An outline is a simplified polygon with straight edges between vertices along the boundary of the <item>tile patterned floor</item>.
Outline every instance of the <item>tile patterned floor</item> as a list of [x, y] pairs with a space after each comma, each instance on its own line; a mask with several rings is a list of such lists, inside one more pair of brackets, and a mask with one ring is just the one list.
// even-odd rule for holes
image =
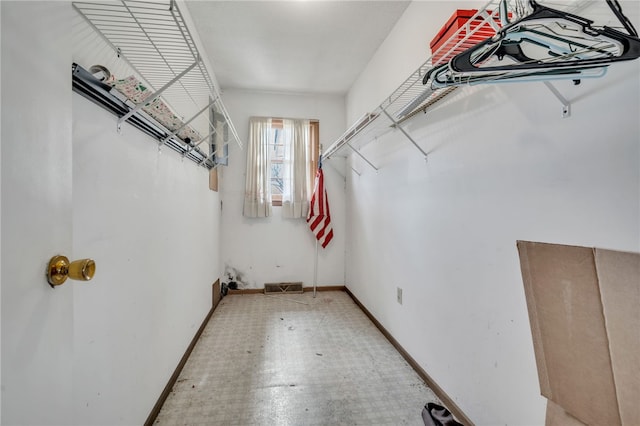
[[312, 293], [277, 295], [233, 295], [224, 298], [210, 320], [156, 421], [158, 425], [423, 425], [421, 410], [427, 401], [439, 401], [433, 393], [345, 292], [318, 292], [314, 299]]

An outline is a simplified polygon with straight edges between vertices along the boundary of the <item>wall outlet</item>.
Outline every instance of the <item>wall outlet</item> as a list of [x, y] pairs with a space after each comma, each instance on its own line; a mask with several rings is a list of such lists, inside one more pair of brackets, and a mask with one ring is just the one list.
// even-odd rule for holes
[[397, 288], [397, 302], [402, 305], [402, 288], [398, 287]]

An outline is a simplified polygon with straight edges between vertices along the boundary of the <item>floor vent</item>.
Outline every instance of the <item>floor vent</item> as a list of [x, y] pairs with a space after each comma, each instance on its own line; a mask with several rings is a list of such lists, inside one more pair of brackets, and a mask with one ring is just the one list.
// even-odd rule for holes
[[303, 286], [302, 282], [289, 282], [285, 283], [265, 283], [264, 290], [265, 294], [293, 293], [303, 293]]

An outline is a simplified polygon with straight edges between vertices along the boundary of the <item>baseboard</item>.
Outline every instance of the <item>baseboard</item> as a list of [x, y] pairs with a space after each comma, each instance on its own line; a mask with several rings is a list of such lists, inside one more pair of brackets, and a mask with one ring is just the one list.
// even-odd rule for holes
[[220, 285], [219, 280], [217, 280], [212, 286], [212, 291], [213, 297], [212, 306], [193, 338], [173, 373], [168, 382], [150, 413], [144, 424], [146, 426], [152, 426], [156, 419], [164, 403], [171, 392], [179, 376], [194, 348], [197, 342], [204, 330], [216, 307], [220, 300], [219, 296], [220, 292]]
[[256, 294], [264, 294], [264, 289], [256, 288], [249, 288], [247, 289], [229, 289], [227, 294], [230, 295], [237, 295]]
[[[325, 291], [345, 291], [346, 287], [343, 285], [334, 285], [332, 286], [318, 286], [316, 287], [316, 291], [320, 292]], [[304, 287], [304, 292], [309, 292], [313, 291], [313, 287]]]
[[[237, 289], [233, 290], [229, 289], [228, 291], [228, 295], [235, 295], [258, 294], [264, 294], [264, 289], [256, 288], [249, 288], [247, 289]], [[345, 291], [346, 287], [343, 285], [336, 285], [332, 286], [320, 286], [316, 287], [317, 292], [324, 291]], [[307, 292], [313, 291], [313, 287], [304, 287], [302, 291]], [[271, 294], [277, 294], [276, 292]], [[287, 294], [286, 292], [281, 294]]]
[[345, 291], [376, 326], [416, 372], [424, 381], [427, 385], [458, 420], [466, 426], [474, 426], [474, 424], [444, 391], [408, 353], [399, 343], [366, 308], [346, 286]]

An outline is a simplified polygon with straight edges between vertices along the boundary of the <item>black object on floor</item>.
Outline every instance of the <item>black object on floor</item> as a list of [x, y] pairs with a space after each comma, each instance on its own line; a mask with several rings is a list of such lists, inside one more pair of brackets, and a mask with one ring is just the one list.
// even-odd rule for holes
[[433, 403], [427, 403], [422, 411], [422, 416], [425, 426], [464, 426], [455, 420], [449, 410], [437, 404]]

